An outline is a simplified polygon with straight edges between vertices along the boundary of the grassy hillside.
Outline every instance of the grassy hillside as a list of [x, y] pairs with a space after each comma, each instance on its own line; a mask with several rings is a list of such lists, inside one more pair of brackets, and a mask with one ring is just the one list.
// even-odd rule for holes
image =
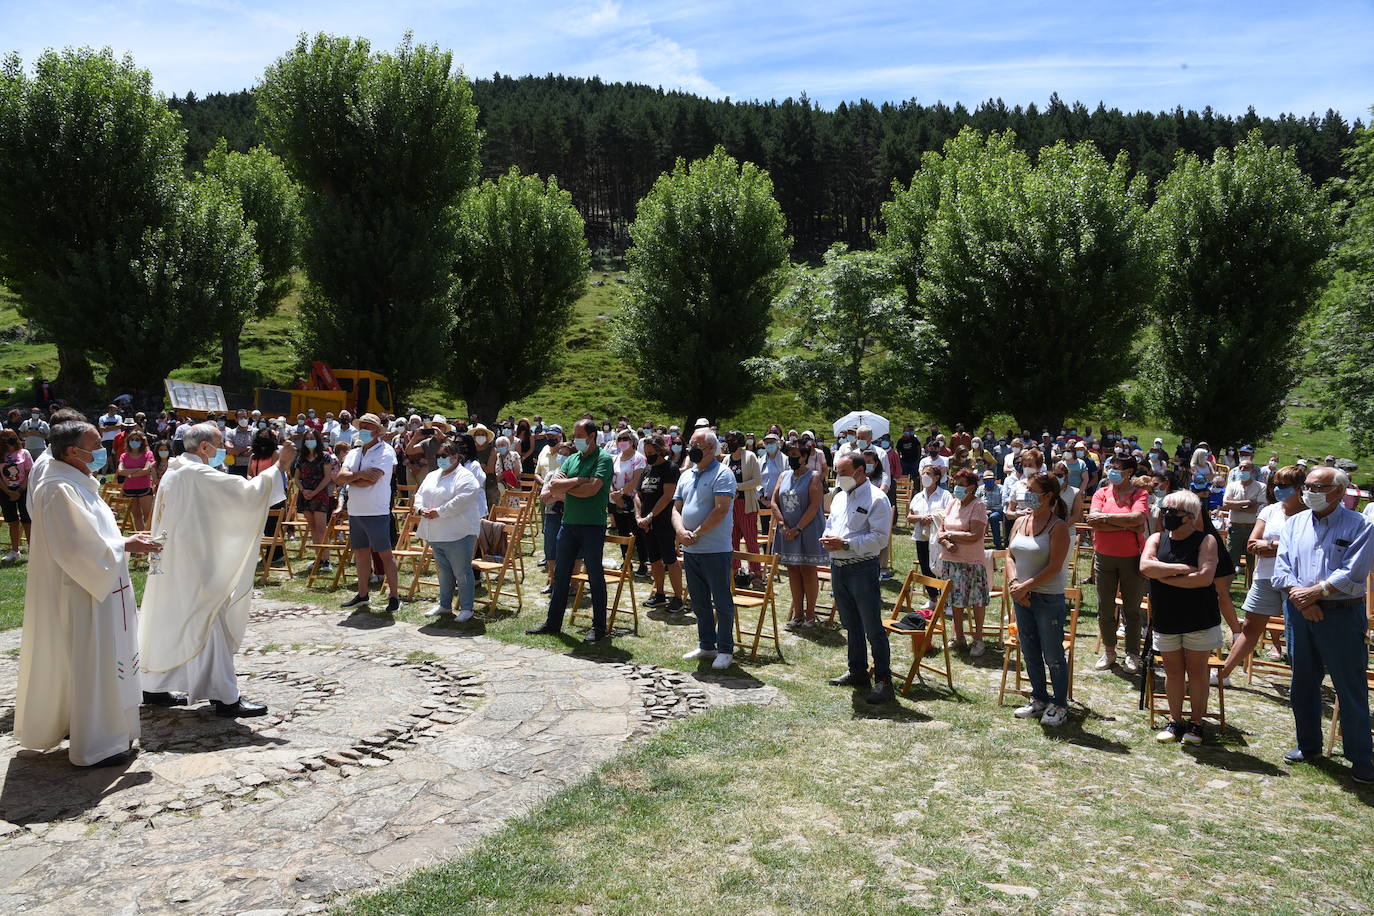
[[[661, 404], [634, 396], [629, 371], [610, 354], [609, 343], [622, 310], [622, 275], [611, 270], [594, 270], [587, 292], [577, 304], [557, 371], [536, 394], [506, 407], [515, 416], [540, 414], [550, 421], [566, 422], [588, 410], [598, 417], [626, 415], [638, 420], [682, 422], [684, 418], [671, 416]], [[26, 339], [25, 325], [11, 297], [0, 287], [0, 389], [17, 388], [17, 394], [0, 397], [0, 401], [26, 405], [34, 366], [49, 379], [58, 371], [55, 346]], [[241, 358], [246, 372], [258, 385], [286, 384], [296, 376], [292, 344], [299, 294], [292, 294], [277, 315], [249, 326], [243, 337]], [[1352, 456], [1349, 439], [1338, 430], [1307, 430], [1315, 410], [1295, 405], [1271, 443], [1255, 443], [1264, 458], [1271, 449], [1286, 463], [1299, 456], [1320, 459], [1323, 455]], [[803, 406], [794, 393], [764, 388], [745, 409], [723, 421], [725, 425], [761, 431], [775, 420], [786, 427], [828, 429], [831, 419]], [[452, 417], [466, 412], [465, 407], [431, 386], [415, 391], [411, 400], [421, 411], [438, 411]], [[220, 358], [216, 347], [177, 371], [177, 377], [195, 381], [215, 382]], [[1111, 420], [1146, 443], [1160, 435], [1172, 447], [1177, 437], [1163, 429]], [[925, 419], [920, 406], [886, 412], [894, 422]], [[1309, 393], [1301, 385], [1292, 395], [1293, 404], [1309, 403]], [[1356, 476], [1365, 485], [1374, 480], [1374, 462]], [[1010, 426], [1010, 417], [993, 417], [989, 424], [999, 431]], [[1106, 417], [1081, 417], [1077, 423], [1098, 428]]]

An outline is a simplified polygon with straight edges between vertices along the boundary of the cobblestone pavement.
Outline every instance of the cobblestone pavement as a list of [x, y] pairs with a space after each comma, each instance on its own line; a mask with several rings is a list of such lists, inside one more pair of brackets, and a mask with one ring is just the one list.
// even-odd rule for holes
[[143, 710], [142, 754], [128, 767], [82, 773], [69, 765], [64, 748], [46, 754], [19, 749], [12, 738], [13, 708], [19, 630], [0, 634], [0, 827], [0, 913], [298, 913], [322, 911], [333, 900], [460, 854], [506, 820], [588, 773], [637, 734], [716, 704], [781, 702], [774, 689], [743, 681], [595, 660], [508, 644], [442, 627], [426, 627], [304, 606], [259, 601], [237, 664], [245, 697], [269, 704], [270, 715], [258, 719], [220, 720], [206, 707]]

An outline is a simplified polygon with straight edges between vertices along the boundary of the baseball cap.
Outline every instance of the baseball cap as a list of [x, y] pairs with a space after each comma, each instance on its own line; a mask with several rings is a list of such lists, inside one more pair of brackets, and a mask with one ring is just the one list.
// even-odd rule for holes
[[771, 440], [778, 441], [781, 437], [776, 433], [770, 431], [763, 436], [763, 440], [766, 441]]
[[1210, 489], [1211, 483], [1210, 477], [1205, 473], [1199, 472], [1193, 476], [1191, 483], [1191, 489], [1196, 490], [1206, 490]]
[[560, 436], [564, 434], [564, 430], [560, 424], [550, 424], [545, 427], [546, 432], [552, 432], [556, 433]]

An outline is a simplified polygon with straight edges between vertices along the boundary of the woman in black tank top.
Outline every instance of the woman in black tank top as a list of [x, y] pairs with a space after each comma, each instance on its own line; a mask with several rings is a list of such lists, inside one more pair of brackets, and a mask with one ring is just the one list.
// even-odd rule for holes
[[[1167, 695], [1171, 721], [1156, 737], [1162, 742], [1183, 740], [1188, 745], [1202, 744], [1202, 721], [1209, 695], [1209, 661], [1212, 651], [1221, 648], [1220, 606], [1215, 584], [1218, 561], [1218, 540], [1205, 529], [1205, 510], [1196, 496], [1183, 490], [1165, 496], [1161, 518], [1165, 531], [1151, 535], [1141, 556], [1140, 573], [1149, 580], [1154, 640], [1153, 650], [1161, 654], [1165, 670]], [[1190, 722], [1182, 721], [1185, 684], [1190, 698]]]

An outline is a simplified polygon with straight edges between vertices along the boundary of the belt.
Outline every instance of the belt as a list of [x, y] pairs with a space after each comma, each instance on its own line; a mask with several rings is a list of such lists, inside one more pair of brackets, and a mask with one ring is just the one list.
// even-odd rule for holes
[[1348, 608], [1361, 607], [1365, 604], [1365, 600], [1362, 596], [1358, 598], [1344, 599], [1335, 600], [1329, 599], [1320, 599], [1315, 603], [1324, 611], [1334, 611], [1343, 610]]
[[870, 556], [855, 558], [831, 558], [831, 567], [846, 567], [878, 560], [878, 554]]

